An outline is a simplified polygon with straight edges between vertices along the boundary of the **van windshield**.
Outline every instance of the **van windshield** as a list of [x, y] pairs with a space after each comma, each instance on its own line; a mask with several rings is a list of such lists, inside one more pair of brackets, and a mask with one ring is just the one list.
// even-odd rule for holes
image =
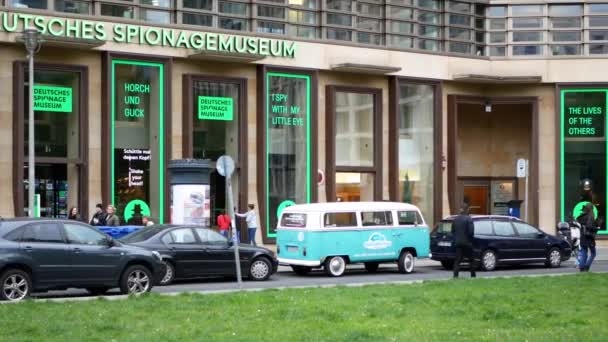
[[282, 216], [280, 225], [283, 227], [289, 227], [302, 228], [306, 227], [306, 225], [307, 215], [302, 213], [284, 213]]

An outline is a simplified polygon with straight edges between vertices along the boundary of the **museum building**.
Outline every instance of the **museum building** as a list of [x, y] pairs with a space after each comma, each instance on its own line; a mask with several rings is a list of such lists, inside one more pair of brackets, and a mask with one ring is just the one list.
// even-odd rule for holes
[[[172, 203], [169, 163], [179, 159], [209, 159], [213, 165], [221, 155], [230, 155], [237, 164], [232, 180], [234, 198], [242, 213], [249, 202], [257, 205], [259, 240], [271, 245], [276, 235], [277, 213], [288, 204], [333, 201], [401, 201], [419, 205], [429, 225], [454, 212], [466, 200], [476, 214], [506, 214], [509, 201], [522, 200], [521, 217], [552, 233], [558, 221], [575, 213], [585, 201], [594, 202], [605, 233], [607, 181], [608, 1], [588, 1], [279, 0], [0, 0], [0, 175], [1, 217], [24, 216], [28, 210], [28, 130], [29, 92], [27, 55], [23, 42], [23, 29], [37, 29], [42, 40], [34, 59], [35, 188], [41, 217], [66, 217], [69, 208], [77, 207], [89, 218], [97, 203], [114, 203], [124, 224], [133, 224], [133, 203], [158, 223], [171, 222], [172, 206], [183, 205], [192, 215], [200, 207], [211, 226], [227, 205], [224, 177], [211, 171], [209, 190], [188, 199], [187, 204]], [[517, 164], [528, 161], [519, 173]]]

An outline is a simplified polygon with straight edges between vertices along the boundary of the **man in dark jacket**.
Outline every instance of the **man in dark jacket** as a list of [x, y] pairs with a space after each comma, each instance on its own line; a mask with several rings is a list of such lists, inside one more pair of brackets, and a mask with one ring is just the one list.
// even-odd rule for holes
[[99, 202], [96, 206], [96, 211], [92, 218], [90, 222], [90, 225], [97, 226], [105, 226], [106, 224], [106, 214], [103, 209], [103, 205]]
[[[583, 210], [583, 214], [578, 217], [577, 220], [581, 225], [580, 243], [579, 262], [579, 271], [584, 272], [589, 271], [590, 267], [596, 256], [596, 249], [595, 236], [598, 229], [595, 223], [594, 207], [592, 203], [587, 203]], [[588, 259], [588, 250], [590, 254]]]
[[473, 253], [473, 248], [474, 226], [472, 218], [469, 215], [469, 208], [466, 203], [461, 206], [460, 213], [455, 219], [452, 224], [452, 232], [456, 249], [456, 257], [454, 263], [453, 274], [454, 278], [458, 278], [460, 268], [460, 264], [465, 258], [469, 261], [471, 277], [475, 279], [477, 266]]

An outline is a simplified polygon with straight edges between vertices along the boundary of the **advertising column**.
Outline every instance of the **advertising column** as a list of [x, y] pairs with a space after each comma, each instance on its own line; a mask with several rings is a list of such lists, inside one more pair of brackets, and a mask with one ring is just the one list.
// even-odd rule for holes
[[584, 207], [588, 203], [593, 203], [595, 216], [601, 229], [597, 234], [608, 234], [606, 227], [607, 179], [606, 169], [607, 165], [606, 114], [608, 89], [568, 89], [561, 91], [561, 215], [563, 220], [571, 217], [575, 219], [580, 216]]
[[276, 228], [279, 215], [284, 208], [291, 205], [311, 202], [311, 162], [310, 129], [311, 77], [307, 75], [269, 72], [266, 76], [266, 109], [265, 113], [266, 129], [266, 214], [265, 236], [272, 238], [276, 237]]
[[111, 101], [112, 117], [111, 127], [112, 155], [111, 175], [112, 199], [122, 224], [140, 225], [143, 216], [151, 216], [157, 223], [163, 223], [164, 191], [164, 91], [163, 87], [164, 73], [163, 64], [123, 60], [113, 60], [111, 73], [112, 95]]

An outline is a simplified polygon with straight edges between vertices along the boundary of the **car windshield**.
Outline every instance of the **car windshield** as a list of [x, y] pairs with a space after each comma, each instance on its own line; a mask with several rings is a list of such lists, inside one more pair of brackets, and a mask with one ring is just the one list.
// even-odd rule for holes
[[145, 241], [149, 239], [167, 227], [158, 226], [156, 227], [151, 227], [143, 228], [128, 235], [119, 240], [122, 242], [127, 243], [135, 243]]

